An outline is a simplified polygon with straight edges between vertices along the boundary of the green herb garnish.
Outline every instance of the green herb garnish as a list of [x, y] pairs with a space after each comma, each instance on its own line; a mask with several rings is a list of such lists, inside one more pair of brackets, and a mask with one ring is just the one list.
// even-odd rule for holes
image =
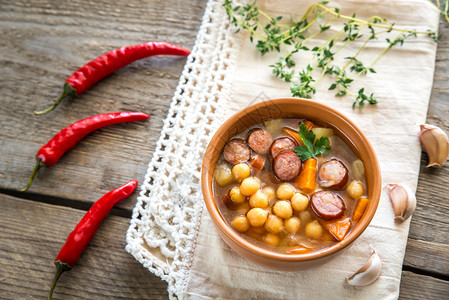
[[303, 142], [305, 146], [299, 146], [294, 149], [296, 153], [302, 161], [304, 161], [310, 158], [316, 158], [317, 155], [322, 154], [327, 154], [331, 149], [328, 137], [322, 137], [316, 141], [316, 137], [312, 130], [307, 130], [307, 127], [303, 124], [301, 124], [298, 131], [299, 135]]
[[434, 1], [432, 0], [428, 0], [428, 2], [429, 2], [435, 6], [440, 12], [443, 17], [444, 15], [445, 20], [449, 23], [449, 1], [447, 0], [438, 0]]
[[[362, 87], [355, 89], [352, 85], [357, 77], [371, 73], [376, 73], [373, 66], [388, 50], [394, 46], [403, 44], [406, 39], [425, 34], [436, 42], [439, 38], [434, 31], [420, 31], [398, 27], [379, 16], [373, 16], [366, 19], [357, 18], [355, 14], [349, 15], [342, 14], [338, 8], [329, 7], [327, 1], [319, 2], [311, 5], [300, 19], [283, 20], [282, 16], [274, 17], [270, 16], [259, 8], [256, 4], [257, 0], [240, 6], [230, 0], [226, 0], [223, 5], [229, 17], [231, 23], [235, 25], [238, 31], [244, 30], [249, 32], [251, 41], [262, 55], [272, 52], [284, 53], [277, 58], [270, 66], [274, 75], [283, 80], [291, 83], [290, 90], [293, 97], [310, 98], [315, 94], [319, 83], [325, 76], [333, 78], [328, 90], [334, 90], [336, 98], [348, 95], [354, 98], [353, 108], [361, 108], [366, 104], [376, 104], [377, 100], [372, 93], [365, 93], [366, 89]], [[380, 50], [375, 58], [366, 63], [361, 61], [361, 57], [368, 44], [378, 39], [385, 39], [384, 48]], [[449, 0], [444, 0], [445, 6], [441, 13], [447, 18]], [[341, 50], [347, 47], [350, 55], [343, 57]], [[376, 42], [376, 49], [380, 42]]]

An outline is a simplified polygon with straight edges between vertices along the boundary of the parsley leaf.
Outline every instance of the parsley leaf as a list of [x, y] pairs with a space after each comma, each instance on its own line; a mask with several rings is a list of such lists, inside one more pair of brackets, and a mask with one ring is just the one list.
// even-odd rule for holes
[[303, 161], [308, 159], [312, 157], [310, 153], [306, 147], [300, 146], [301, 147], [297, 147], [294, 149], [296, 153], [300, 158]]
[[329, 144], [329, 140], [328, 137], [322, 137], [316, 141], [315, 142], [315, 155], [324, 154], [328, 154], [331, 148]]
[[320, 154], [325, 154], [329, 153], [330, 149], [329, 141], [328, 137], [322, 137], [315, 141], [316, 137], [312, 130], [308, 130], [304, 124], [301, 124], [298, 131], [300, 137], [304, 144], [304, 146], [299, 146], [294, 149], [296, 153], [300, 158], [303, 161], [313, 157], [314, 158]]

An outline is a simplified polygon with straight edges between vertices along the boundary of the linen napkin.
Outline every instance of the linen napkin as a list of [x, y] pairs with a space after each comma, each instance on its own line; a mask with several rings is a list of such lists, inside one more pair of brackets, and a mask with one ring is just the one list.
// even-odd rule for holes
[[[241, 258], [220, 239], [199, 194], [198, 172], [202, 162], [193, 160], [204, 153], [204, 148], [216, 128], [233, 113], [257, 101], [290, 96], [289, 85], [274, 77], [268, 65], [276, 63], [276, 56], [271, 54], [261, 56], [250, 41], [247, 33], [235, 33], [235, 28], [230, 25], [220, 2], [210, 0], [194, 50], [181, 79], [179, 87], [172, 103], [170, 121], [166, 123], [158, 147], [164, 155], [156, 153], [152, 162], [134, 212], [127, 238], [127, 250], [149, 269], [168, 282], [171, 297], [186, 299], [391, 299], [398, 298], [402, 266], [408, 234], [410, 219], [401, 224], [395, 223], [393, 209], [384, 189], [375, 217], [369, 227], [349, 249], [329, 262], [311, 269], [293, 272], [277, 271], [256, 265]], [[377, 73], [359, 77], [354, 84], [354, 91], [362, 86], [376, 94], [379, 104], [365, 106], [362, 110], [352, 109], [351, 97], [335, 98], [335, 91], [327, 91], [331, 82], [325, 77], [318, 87], [314, 99], [337, 109], [355, 122], [363, 131], [374, 146], [381, 166], [383, 184], [403, 183], [416, 190], [421, 150], [418, 138], [419, 125], [425, 121], [432, 84], [436, 50], [436, 45], [430, 37], [419, 36], [407, 40], [402, 47], [392, 47], [374, 66]], [[374, 15], [383, 16], [398, 27], [438, 31], [439, 12], [425, 0], [364, 0], [360, 1], [340, 0], [329, 3], [329, 7], [338, 7], [342, 14], [351, 15], [355, 12], [362, 20]], [[382, 260], [381, 276], [370, 286], [358, 288], [347, 285], [344, 281], [366, 262], [370, 254], [370, 246], [376, 249]], [[302, 16], [313, 1], [258, 1], [257, 5], [271, 16], [284, 15]], [[164, 170], [181, 169], [167, 186], [176, 192], [174, 197], [165, 200], [158, 191], [166, 182], [157, 179]], [[370, 62], [386, 45], [385, 40], [378, 39], [368, 45], [364, 59]], [[168, 154], [180, 152], [186, 143], [190, 145], [193, 155], [180, 163]], [[180, 146], [172, 137], [180, 126], [187, 133]], [[184, 112], [190, 110], [193, 115], [199, 114], [200, 118], [193, 120]], [[355, 49], [348, 48], [348, 55]]]

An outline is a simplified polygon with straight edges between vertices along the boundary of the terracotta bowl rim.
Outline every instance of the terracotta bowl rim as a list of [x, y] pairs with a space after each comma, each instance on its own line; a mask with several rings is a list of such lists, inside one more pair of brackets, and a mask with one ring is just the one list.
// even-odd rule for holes
[[[276, 98], [256, 103], [239, 111], [226, 120], [215, 133], [208, 145], [203, 159], [201, 175], [201, 185], [205, 203], [211, 217], [216, 227], [232, 241], [250, 252], [259, 256], [277, 261], [294, 262], [316, 260], [340, 251], [348, 246], [361, 235], [371, 222], [377, 209], [380, 200], [381, 188], [381, 175], [380, 166], [374, 148], [363, 132], [356, 124], [343, 114], [337, 110], [327, 105], [320, 103], [315, 100], [311, 100], [298, 98]], [[210, 161], [213, 156], [213, 149], [223, 151], [214, 146], [214, 141], [221, 137], [238, 119], [247, 114], [253, 113], [259, 109], [272, 105], [281, 104], [287, 104], [294, 101], [302, 105], [309, 105], [316, 109], [331, 113], [335, 115], [354, 130], [360, 137], [368, 150], [367, 156], [372, 165], [373, 169], [372, 175], [374, 181], [372, 195], [369, 199], [374, 202], [364, 214], [354, 229], [341, 241], [330, 247], [305, 254], [285, 254], [276, 252], [254, 245], [242, 237], [229, 226], [221, 215], [213, 197], [213, 190], [212, 186], [213, 172], [209, 172], [210, 167], [215, 168], [215, 166], [211, 166]]]

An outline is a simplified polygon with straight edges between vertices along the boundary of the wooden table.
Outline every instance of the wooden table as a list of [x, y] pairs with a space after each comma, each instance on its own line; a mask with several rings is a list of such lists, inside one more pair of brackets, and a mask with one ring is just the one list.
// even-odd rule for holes
[[[54, 272], [53, 260], [69, 233], [95, 200], [108, 191], [132, 179], [143, 180], [180, 74], [186, 58], [156, 57], [136, 62], [108, 77], [76, 99], [63, 102], [57, 110], [44, 116], [35, 116], [32, 112], [47, 107], [58, 97], [67, 76], [90, 59], [115, 48], [145, 41], [162, 40], [192, 49], [206, 4], [206, 0], [186, 1], [169, 0], [91, 1], [11, 1], [1, 0], [0, 5], [1, 59], [0, 85], [1, 89], [0, 134], [0, 298], [46, 298]], [[166, 283], [153, 275], [124, 250], [126, 233], [137, 192], [116, 207], [105, 221], [73, 271], [65, 273], [60, 279], [55, 294], [56, 299], [83, 298], [126, 298], [167, 299]], [[423, 154], [418, 191], [418, 206], [411, 225], [401, 284], [401, 299], [441, 299], [448, 296], [449, 286], [449, 166], [442, 169], [425, 169], [427, 155]], [[41, 170], [32, 188], [26, 193], [15, 191], [25, 185], [35, 163], [34, 154], [56, 132], [75, 121], [99, 113], [124, 110], [143, 111], [153, 115], [149, 121], [116, 125], [99, 130], [90, 135], [52, 167]], [[448, 78], [449, 56], [449, 25], [441, 20], [440, 31], [444, 38], [439, 42], [433, 92], [428, 115], [428, 123], [435, 124], [449, 132]]]

